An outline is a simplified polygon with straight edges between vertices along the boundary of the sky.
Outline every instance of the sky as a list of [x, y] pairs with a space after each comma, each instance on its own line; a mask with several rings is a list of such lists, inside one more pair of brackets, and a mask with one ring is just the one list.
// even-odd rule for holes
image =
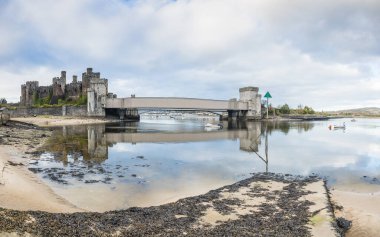
[[41, 85], [50, 85], [53, 77], [59, 76], [61, 70], [66, 70], [70, 83], [72, 75], [78, 75], [80, 81], [82, 73], [90, 66], [103, 77], [109, 79], [109, 91], [116, 93], [120, 98], [132, 95], [154, 97], [181, 97], [223, 99], [239, 98], [239, 87], [258, 86], [262, 95], [268, 90], [273, 97], [270, 101], [275, 107], [286, 103], [293, 107], [306, 104], [317, 110], [332, 110], [365, 107], [380, 107], [380, 0], [323, 0], [315, 1], [301, 0], [140, 0], [67, 0], [63, 1], [49, 0], [0, 0], [0, 97], [4, 97], [10, 102], [18, 102], [21, 92], [20, 86], [28, 80], [39, 81]]

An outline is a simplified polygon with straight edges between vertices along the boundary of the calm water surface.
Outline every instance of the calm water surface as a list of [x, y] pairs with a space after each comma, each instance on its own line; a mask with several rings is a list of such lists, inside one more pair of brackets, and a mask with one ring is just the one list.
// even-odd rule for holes
[[[205, 131], [203, 121], [161, 120], [143, 120], [138, 123], [121, 123], [102, 125], [70, 126], [57, 128], [44, 151], [38, 159], [31, 161], [30, 169], [38, 174], [55, 192], [82, 209], [101, 211], [126, 208], [133, 206], [147, 206], [163, 204], [181, 198], [201, 194], [213, 189], [247, 178], [254, 172], [271, 172], [301, 175], [317, 174], [327, 178], [330, 185], [341, 185], [360, 184], [364, 187], [380, 190], [380, 119], [359, 119], [355, 122], [345, 119], [313, 122], [288, 122], [266, 123], [262, 122], [232, 123], [224, 123], [223, 130]], [[344, 121], [347, 126], [345, 130], [328, 130], [328, 124], [342, 124]]]

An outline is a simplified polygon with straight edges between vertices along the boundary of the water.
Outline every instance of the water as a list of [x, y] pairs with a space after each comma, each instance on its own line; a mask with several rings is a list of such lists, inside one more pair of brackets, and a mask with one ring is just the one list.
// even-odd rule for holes
[[[380, 190], [380, 119], [360, 119], [356, 122], [352, 122], [348, 119], [312, 122], [284, 122], [270, 123], [258, 122], [236, 123], [224, 123], [224, 129], [207, 131], [203, 127], [205, 122], [188, 120], [144, 120], [138, 123], [122, 123], [102, 125], [73, 126], [57, 128], [40, 158], [31, 162], [30, 169], [40, 175], [53, 190], [66, 199], [79, 207], [89, 210], [101, 211], [126, 208], [133, 206], [146, 206], [157, 205], [177, 200], [184, 197], [197, 195], [248, 177], [255, 172], [264, 172], [287, 173], [295, 175], [304, 175], [317, 174], [328, 179], [329, 185], [341, 185], [360, 184]], [[345, 130], [328, 130], [328, 124], [342, 124], [344, 121], [347, 126]]]

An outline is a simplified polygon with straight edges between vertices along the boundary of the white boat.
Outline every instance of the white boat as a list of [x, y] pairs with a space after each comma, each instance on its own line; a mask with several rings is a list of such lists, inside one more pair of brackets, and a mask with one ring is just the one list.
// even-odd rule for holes
[[345, 123], [342, 124], [344, 125], [329, 125], [329, 129], [331, 130], [336, 129], [345, 129], [346, 127]]
[[207, 123], [206, 125], [205, 123], [205, 128], [208, 129], [222, 129], [223, 127], [223, 125], [221, 124], [215, 124]]

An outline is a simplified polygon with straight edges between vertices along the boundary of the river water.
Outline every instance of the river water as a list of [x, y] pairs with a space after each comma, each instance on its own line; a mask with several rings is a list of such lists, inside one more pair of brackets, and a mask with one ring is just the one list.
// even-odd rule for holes
[[[316, 174], [327, 178], [329, 186], [344, 185], [348, 187], [354, 185], [380, 191], [380, 119], [357, 119], [356, 123], [348, 119], [308, 122], [268, 122], [224, 123], [224, 128], [220, 130], [205, 130], [204, 124], [209, 121], [168, 119], [170, 120], [145, 120], [135, 123], [118, 123], [102, 125], [69, 126], [56, 128], [42, 154], [30, 163], [29, 169], [37, 174], [58, 194], [80, 208], [93, 211], [102, 211], [127, 208], [133, 206], [147, 206], [163, 204], [185, 197], [197, 195], [246, 178], [256, 172], [271, 172], [298, 175], [307, 175]], [[333, 124], [342, 125], [345, 121], [346, 129], [329, 130], [328, 125]]]

